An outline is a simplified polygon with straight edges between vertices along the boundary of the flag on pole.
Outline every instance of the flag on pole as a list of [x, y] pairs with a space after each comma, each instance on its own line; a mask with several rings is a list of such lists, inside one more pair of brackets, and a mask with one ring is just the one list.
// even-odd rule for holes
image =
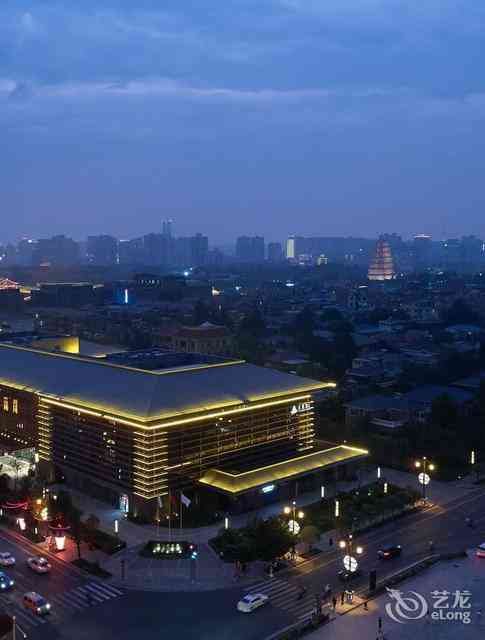
[[180, 497], [180, 499], [182, 503], [186, 508], [190, 507], [191, 502], [192, 501], [188, 498], [181, 492]]

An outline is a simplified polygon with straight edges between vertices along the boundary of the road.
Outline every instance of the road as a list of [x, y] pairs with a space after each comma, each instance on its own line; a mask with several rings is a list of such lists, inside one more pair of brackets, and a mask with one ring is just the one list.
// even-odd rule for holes
[[[102, 630], [102, 640], [158, 640], [162, 637], [173, 637], [179, 640], [261, 640], [277, 630], [309, 614], [314, 605], [315, 596], [328, 582], [337, 593], [343, 588], [337, 577], [342, 561], [342, 553], [334, 549], [321, 554], [311, 561], [255, 585], [250, 589], [235, 588], [212, 592], [168, 593], [130, 591], [123, 594], [109, 592], [115, 587], [100, 581], [87, 578], [62, 562], [54, 561], [52, 574], [46, 577], [30, 573], [24, 562], [29, 550], [26, 544], [0, 538], [0, 550], [9, 550], [17, 556], [18, 566], [12, 573], [20, 586], [11, 595], [1, 596], [5, 610], [19, 615], [19, 621], [33, 640], [96, 640]], [[472, 547], [485, 540], [485, 490], [479, 488], [442, 506], [437, 505], [378, 528], [355, 539], [365, 550], [361, 560], [362, 574], [354, 583], [357, 590], [367, 585], [369, 569], [377, 568], [379, 578], [392, 573], [429, 554], [428, 541], [434, 540], [437, 552], [450, 552]], [[53, 612], [50, 620], [42, 623], [21, 609], [20, 596], [29, 589], [35, 589], [53, 602]], [[270, 604], [252, 614], [244, 615], [236, 612], [235, 603], [245, 592], [266, 591], [270, 596]], [[385, 562], [377, 561], [377, 550], [385, 544], [402, 544], [402, 557]], [[85, 598], [90, 586], [99, 597], [90, 607]], [[473, 517], [475, 524], [474, 529], [466, 526], [465, 517]], [[303, 598], [298, 597], [302, 585], [308, 590]]]
[[[442, 506], [437, 505], [431, 506], [419, 512], [394, 521], [354, 538], [356, 544], [360, 545], [365, 549], [360, 561], [361, 574], [352, 581], [352, 588], [361, 593], [368, 587], [370, 569], [376, 569], [378, 580], [390, 575], [429, 555], [429, 542], [433, 540], [435, 553], [457, 552], [472, 547], [485, 541], [485, 493], [483, 488], [479, 488], [464, 496], [453, 500]], [[267, 593], [271, 598], [274, 605], [283, 608], [291, 613], [294, 621], [308, 617], [315, 604], [315, 595], [321, 592], [326, 584], [330, 584], [335, 595], [340, 596], [345, 586], [338, 578], [338, 573], [342, 568], [343, 552], [333, 549], [318, 556], [313, 560], [288, 571], [276, 575], [274, 579], [256, 586], [257, 590]], [[377, 553], [379, 549], [390, 544], [401, 544], [403, 551], [401, 557], [386, 561], [378, 560]], [[474, 527], [470, 528], [464, 520], [470, 516], [474, 522]], [[306, 590], [305, 596], [299, 600], [298, 595], [303, 586]]]
[[[28, 542], [15, 535], [2, 531], [0, 535], [0, 552], [10, 552], [16, 559], [15, 567], [0, 567], [4, 571], [15, 581], [15, 587], [9, 591], [0, 593], [0, 607], [3, 611], [16, 618], [19, 630], [16, 638], [22, 638], [24, 633], [30, 638], [56, 637], [59, 631], [73, 616], [77, 617], [97, 608], [111, 600], [121, 600], [124, 596], [123, 590], [113, 585], [106, 584], [99, 580], [86, 577], [84, 573], [50, 555], [49, 560], [53, 568], [49, 574], [38, 575], [29, 568], [26, 561], [29, 556], [39, 555], [39, 550]], [[22, 601], [23, 595], [29, 591], [34, 591], [45, 597], [51, 605], [51, 613], [47, 616], [41, 617], [24, 608]]]

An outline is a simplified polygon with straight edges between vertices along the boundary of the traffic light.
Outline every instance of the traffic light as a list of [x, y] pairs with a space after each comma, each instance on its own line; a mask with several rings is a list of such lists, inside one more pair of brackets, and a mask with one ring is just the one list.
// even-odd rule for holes
[[370, 571], [369, 576], [369, 591], [373, 592], [376, 588], [377, 576], [377, 571], [374, 569]]

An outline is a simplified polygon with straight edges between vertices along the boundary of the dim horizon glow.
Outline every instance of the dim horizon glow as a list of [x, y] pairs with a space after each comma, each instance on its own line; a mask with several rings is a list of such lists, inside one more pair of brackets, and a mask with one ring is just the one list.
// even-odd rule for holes
[[485, 90], [482, 70], [485, 47], [485, 6], [477, 0], [446, 0], [417, 3], [410, 0], [232, 0], [189, 3], [113, 0], [58, 1], [4, 0], [0, 7], [0, 131], [2, 143], [2, 229], [0, 243], [64, 233], [78, 239], [105, 232], [125, 239], [161, 230], [162, 218], [174, 218], [174, 235], [208, 234], [212, 245], [232, 242], [237, 235], [260, 233], [268, 241], [282, 241], [288, 235], [377, 237], [380, 233], [394, 231], [408, 237], [424, 232], [436, 240], [470, 234], [485, 235], [482, 211], [485, 205], [482, 160], [485, 144]]

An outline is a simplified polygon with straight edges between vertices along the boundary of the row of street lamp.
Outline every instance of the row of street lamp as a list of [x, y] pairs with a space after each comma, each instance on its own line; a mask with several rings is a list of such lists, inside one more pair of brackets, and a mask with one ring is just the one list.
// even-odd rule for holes
[[[354, 546], [353, 533], [349, 533], [346, 538], [339, 541], [339, 547], [345, 554], [343, 558], [343, 564], [345, 569], [350, 573], [354, 573], [358, 568], [358, 562], [357, 558], [363, 554], [365, 549], [360, 545]], [[422, 487], [422, 497], [424, 503], [426, 500], [426, 488], [431, 479], [429, 474], [436, 470], [436, 465], [423, 455], [420, 459], [416, 460], [414, 465], [418, 473], [418, 481]], [[304, 512], [297, 509], [295, 500], [293, 500], [291, 506], [284, 506], [284, 515], [291, 516], [288, 522], [289, 531], [296, 536], [300, 532], [301, 526], [299, 521], [303, 520], [305, 516]], [[340, 500], [336, 498], [334, 504], [334, 514], [336, 519], [340, 517]], [[470, 463], [473, 467], [476, 463], [476, 452], [471, 450]], [[381, 467], [377, 467], [377, 475], [378, 481], [382, 479]], [[384, 494], [388, 494], [388, 483], [384, 480], [383, 487]], [[325, 488], [322, 484], [321, 489], [321, 498], [325, 499]]]

